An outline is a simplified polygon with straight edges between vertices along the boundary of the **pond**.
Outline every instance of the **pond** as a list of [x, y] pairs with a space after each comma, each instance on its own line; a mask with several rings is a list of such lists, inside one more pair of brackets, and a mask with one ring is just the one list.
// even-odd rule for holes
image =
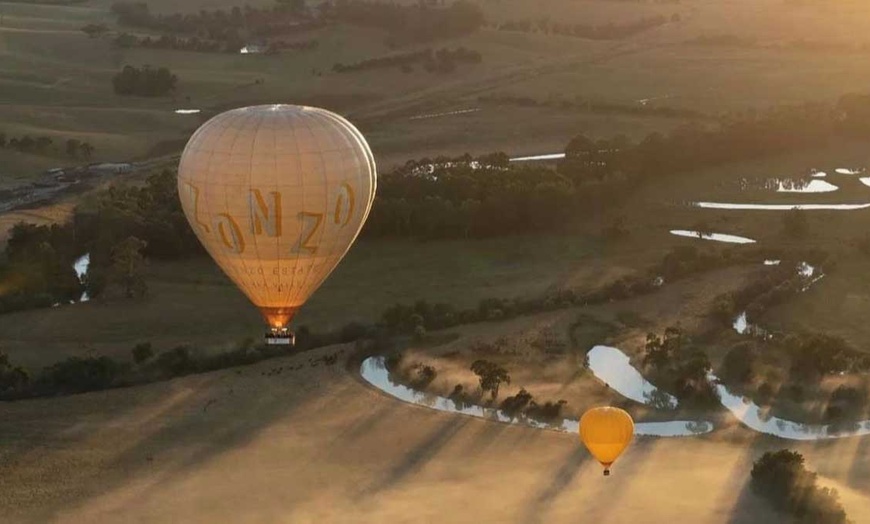
[[703, 233], [699, 231], [685, 230], [671, 230], [670, 233], [676, 236], [709, 240], [728, 243], [743, 244], [749, 244], [756, 243], [754, 239], [733, 235], [717, 233]]
[[[548, 424], [525, 417], [512, 417], [497, 409], [455, 402], [448, 398], [426, 393], [392, 381], [383, 356], [374, 356], [366, 359], [361, 363], [360, 374], [363, 379], [381, 392], [407, 403], [423, 406], [440, 411], [465, 415], [488, 420], [571, 433], [577, 433], [579, 425], [578, 420], [568, 419], [560, 419]], [[635, 424], [635, 434], [641, 436], [673, 437], [698, 435], [712, 431], [714, 425], [705, 421], [670, 421], [666, 422], [641, 422]]]
[[590, 371], [600, 380], [623, 396], [639, 403], [649, 405], [661, 409], [675, 409], [678, 405], [677, 398], [659, 389], [645, 379], [630, 363], [630, 358], [617, 348], [601, 345], [594, 347], [587, 353]]

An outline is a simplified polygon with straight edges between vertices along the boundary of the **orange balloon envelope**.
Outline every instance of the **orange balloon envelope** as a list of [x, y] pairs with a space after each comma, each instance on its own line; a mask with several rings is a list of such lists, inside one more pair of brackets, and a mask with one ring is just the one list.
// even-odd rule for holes
[[344, 118], [323, 109], [288, 105], [268, 105], [236, 109], [217, 115], [199, 128], [185, 147], [178, 170], [178, 190], [184, 212], [199, 239], [215, 261], [261, 312], [272, 328], [284, 328], [302, 305], [323, 282], [344, 256], [359, 233], [370, 211], [376, 190], [376, 168], [372, 153], [360, 132]]
[[622, 409], [611, 407], [598, 407], [586, 411], [580, 419], [579, 430], [581, 440], [589, 451], [604, 467], [604, 476], [609, 475], [611, 466], [624, 451], [632, 441], [634, 433], [634, 423], [630, 415]]

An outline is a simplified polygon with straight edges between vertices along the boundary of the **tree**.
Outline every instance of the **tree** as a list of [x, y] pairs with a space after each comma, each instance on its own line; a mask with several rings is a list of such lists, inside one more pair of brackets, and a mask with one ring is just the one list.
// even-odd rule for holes
[[28, 384], [29, 380], [29, 376], [23, 368], [12, 365], [7, 355], [2, 351], [0, 351], [0, 394], [12, 391], [13, 392], [19, 390]]
[[138, 343], [132, 350], [132, 354], [133, 358], [135, 364], [139, 365], [149, 360], [154, 356], [154, 352], [152, 346], [150, 342]]
[[111, 266], [109, 272], [109, 281], [121, 288], [126, 298], [142, 298], [147, 292], [147, 285], [142, 274], [144, 259], [142, 252], [148, 244], [135, 236], [130, 236], [115, 246], [111, 252]]
[[681, 330], [676, 327], [668, 327], [665, 331], [664, 336], [661, 338], [652, 333], [647, 335], [646, 346], [646, 353], [643, 360], [644, 365], [656, 369], [662, 369], [668, 366], [672, 361], [677, 353], [681, 351], [684, 344], [684, 338]]
[[37, 151], [41, 153], [45, 153], [48, 148], [52, 145], [53, 141], [50, 137], [44, 136], [40, 136], [36, 138], [35, 145]]
[[82, 142], [79, 148], [81, 152], [85, 159], [90, 159], [92, 156], [95, 149], [93, 145], [88, 142]]
[[89, 38], [95, 38], [99, 37], [103, 35], [108, 31], [108, 27], [104, 24], [88, 24], [81, 29]]
[[499, 389], [502, 384], [510, 384], [511, 378], [507, 370], [496, 363], [484, 360], [478, 360], [473, 362], [470, 368], [478, 377], [481, 389], [484, 393], [489, 391], [491, 395], [493, 402], [498, 396]]
[[751, 490], [767, 499], [777, 509], [794, 515], [800, 523], [813, 524], [845, 524], [849, 523], [844, 510], [839, 502], [836, 490], [825, 488], [820, 488], [816, 485], [817, 475], [805, 468], [803, 456], [796, 452], [784, 449], [776, 452], [767, 452], [754, 463], [751, 473]]
[[750, 380], [752, 376], [754, 368], [756, 355], [755, 349], [751, 343], [742, 343], [734, 346], [725, 356], [719, 371], [719, 377], [726, 382], [736, 384], [744, 384]]
[[80, 147], [81, 143], [78, 139], [67, 139], [65, 149], [67, 155], [74, 158], [78, 157]]

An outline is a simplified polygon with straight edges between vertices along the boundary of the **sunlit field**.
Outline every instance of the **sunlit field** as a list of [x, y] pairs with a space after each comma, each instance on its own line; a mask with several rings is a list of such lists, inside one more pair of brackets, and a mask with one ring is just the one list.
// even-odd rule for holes
[[[870, 283], [870, 67], [870, 4], [864, 1], [702, 0], [663, 1], [525, 0], [372, 3], [253, 0], [145, 0], [146, 8], [105, 0], [20, 0], [0, 5], [0, 523], [158, 522], [213, 523], [552, 522], [750, 524], [761, 522], [870, 523]], [[597, 458], [584, 414], [623, 411], [625, 426], [606, 446], [627, 445], [617, 460]], [[234, 120], [210, 120], [227, 110], [262, 104]], [[312, 105], [335, 113], [307, 112], [285, 105]]]

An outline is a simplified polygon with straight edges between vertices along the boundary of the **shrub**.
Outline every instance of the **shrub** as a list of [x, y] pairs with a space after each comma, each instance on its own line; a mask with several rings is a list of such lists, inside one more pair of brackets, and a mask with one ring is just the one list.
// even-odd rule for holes
[[135, 364], [139, 365], [149, 360], [153, 357], [154, 353], [152, 346], [150, 342], [146, 342], [135, 345], [132, 351], [133, 360]]
[[54, 393], [75, 393], [105, 389], [112, 385], [122, 369], [120, 365], [107, 356], [86, 358], [72, 357], [44, 369], [39, 379], [41, 389]]
[[190, 354], [190, 349], [186, 346], [179, 346], [170, 350], [161, 353], [157, 358], [155, 364], [163, 373], [169, 376], [178, 376], [191, 373], [196, 370], [196, 365]]
[[512, 418], [515, 418], [525, 410], [528, 405], [532, 402], [533, 396], [528, 391], [523, 388], [515, 395], [504, 399], [499, 408], [507, 415]]
[[725, 356], [719, 370], [719, 377], [728, 383], [739, 384], [745, 384], [751, 379], [755, 365], [756, 353], [755, 349], [751, 343], [741, 343], [734, 346]]
[[821, 488], [816, 485], [817, 474], [806, 469], [803, 456], [796, 452], [783, 449], [776, 452], [767, 452], [754, 463], [751, 473], [751, 490], [765, 498], [777, 509], [790, 514], [797, 518], [798, 522], [809, 524], [845, 524], [849, 522], [844, 510], [839, 502], [837, 490], [826, 488]]

